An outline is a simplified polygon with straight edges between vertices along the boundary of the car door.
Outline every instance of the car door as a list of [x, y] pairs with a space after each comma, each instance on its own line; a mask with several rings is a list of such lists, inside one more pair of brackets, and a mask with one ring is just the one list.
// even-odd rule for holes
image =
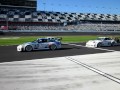
[[39, 49], [48, 49], [48, 44], [47, 39], [42, 39], [38, 42], [39, 44]]
[[109, 38], [105, 38], [104, 41], [104, 46], [110, 46], [111, 44], [111, 39]]
[[34, 45], [34, 50], [39, 50], [39, 43], [37, 41]]

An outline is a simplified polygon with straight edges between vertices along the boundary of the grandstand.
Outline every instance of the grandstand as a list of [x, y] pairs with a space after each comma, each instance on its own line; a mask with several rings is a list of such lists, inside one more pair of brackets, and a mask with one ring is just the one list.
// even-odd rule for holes
[[61, 31], [65, 30], [72, 31], [70, 30], [79, 31], [108, 31], [112, 32], [113, 31], [120, 32], [120, 15], [112, 14], [105, 14], [87, 13], [77, 13], [59, 12], [39, 11], [36, 11], [36, 5], [37, 1], [35, 0], [0, 0], [0, 23], [1, 29], [16, 30], [57, 30]]

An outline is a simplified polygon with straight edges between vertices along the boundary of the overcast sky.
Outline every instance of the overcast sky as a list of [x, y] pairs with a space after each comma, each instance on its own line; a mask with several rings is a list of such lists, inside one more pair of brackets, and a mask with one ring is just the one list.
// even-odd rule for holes
[[120, 0], [37, 0], [37, 10], [42, 11], [50, 11], [65, 12], [71, 12], [86, 13], [98, 13], [102, 14], [100, 13], [106, 14], [110, 13], [111, 14], [120, 14]]

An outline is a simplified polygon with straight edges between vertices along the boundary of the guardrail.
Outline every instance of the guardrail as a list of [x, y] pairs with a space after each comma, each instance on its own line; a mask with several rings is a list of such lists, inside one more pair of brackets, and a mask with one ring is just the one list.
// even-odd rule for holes
[[100, 32], [109, 33], [120, 33], [120, 31], [103, 31], [89, 30], [0, 30], [0, 31], [5, 32], [89, 32], [93, 33], [95, 32], [99, 32], [102, 33]]

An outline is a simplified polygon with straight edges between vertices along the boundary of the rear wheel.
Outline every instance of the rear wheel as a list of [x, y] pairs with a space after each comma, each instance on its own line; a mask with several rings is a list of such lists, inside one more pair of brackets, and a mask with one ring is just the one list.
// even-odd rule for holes
[[51, 44], [49, 48], [52, 50], [53, 50], [57, 49], [56, 45], [53, 44], [52, 46]]
[[25, 51], [29, 51], [28, 52], [33, 50], [32, 46], [28, 45], [27, 47], [26, 45]]
[[115, 42], [113, 42], [112, 41], [111, 46], [114, 46], [115, 44]]

